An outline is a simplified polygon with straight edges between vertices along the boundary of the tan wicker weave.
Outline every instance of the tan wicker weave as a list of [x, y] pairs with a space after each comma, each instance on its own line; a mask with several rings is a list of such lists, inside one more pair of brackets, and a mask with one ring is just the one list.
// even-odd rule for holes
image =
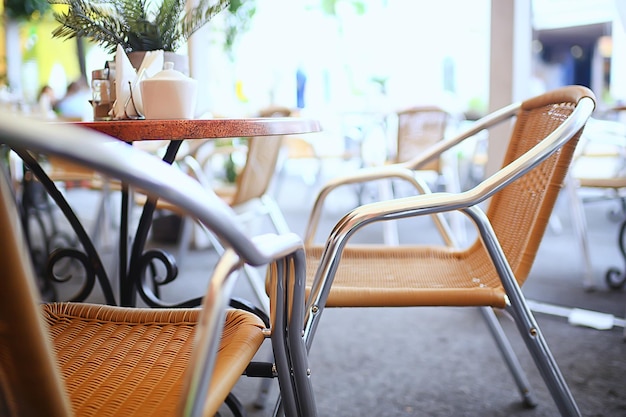
[[[190, 361], [199, 309], [173, 309], [169, 310], [131, 309], [98, 305], [61, 303], [43, 306], [44, 316], [50, 330], [54, 348], [75, 416], [158, 416], [177, 415], [187, 371]], [[217, 360], [218, 365], [210, 389], [211, 395], [206, 407], [206, 416], [212, 416], [221, 405], [264, 340], [263, 323], [255, 316], [239, 310], [228, 310]]]
[[219, 189], [215, 191], [230, 205], [234, 207], [247, 203], [253, 200], [262, 198], [267, 192], [273, 178], [279, 154], [283, 140], [283, 136], [269, 136], [267, 137], [252, 137], [248, 139], [248, 148], [246, 164], [236, 180], [236, 188], [234, 193], [220, 193]]

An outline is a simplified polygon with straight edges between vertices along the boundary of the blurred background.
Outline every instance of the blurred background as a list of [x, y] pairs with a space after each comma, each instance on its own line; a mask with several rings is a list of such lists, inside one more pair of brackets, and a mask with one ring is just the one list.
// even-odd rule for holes
[[[180, 51], [193, 59], [192, 77], [208, 80], [205, 109], [216, 114], [247, 114], [269, 105], [300, 107], [311, 113], [333, 110], [394, 109], [408, 105], [437, 103], [472, 117], [485, 113], [489, 107], [494, 71], [491, 63], [503, 57], [495, 42], [506, 44], [505, 48], [521, 50], [526, 60], [513, 65], [527, 95], [564, 84], [581, 84], [591, 87], [601, 100], [601, 106], [611, 106], [626, 100], [626, 83], [618, 77], [625, 72], [626, 50], [624, 29], [619, 12], [624, 3], [613, 0], [510, 0], [497, 2], [488, 0], [445, 0], [434, 2], [403, 0], [247, 0], [242, 3], [253, 11], [240, 19], [234, 38], [226, 40], [223, 16], [217, 16]], [[89, 83], [92, 70], [100, 68], [111, 58], [102, 48], [83, 39], [65, 40], [51, 37], [56, 25], [52, 11], [64, 7], [59, 5], [50, 6], [46, 0], [17, 1], [5, 0], [0, 38], [0, 82], [3, 100], [18, 101], [23, 107], [35, 102], [43, 85], [51, 86], [56, 98], [61, 98], [71, 82], [83, 76]], [[504, 5], [512, 11], [513, 17], [500, 16], [497, 9]], [[513, 28], [512, 34], [498, 32], [498, 22]], [[305, 87], [298, 102], [298, 82]]]

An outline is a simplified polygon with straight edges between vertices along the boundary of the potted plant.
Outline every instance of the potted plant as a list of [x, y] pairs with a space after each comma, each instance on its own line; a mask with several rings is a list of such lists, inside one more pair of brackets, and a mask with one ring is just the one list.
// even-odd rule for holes
[[164, 0], [158, 5], [148, 0], [48, 0], [50, 4], [68, 6], [64, 11], [55, 11], [54, 17], [60, 24], [51, 34], [56, 38], [68, 39], [79, 37], [87, 39], [101, 46], [110, 53], [114, 53], [118, 44], [130, 55], [134, 52], [143, 52], [157, 50], [174, 53], [188, 40], [190, 36], [205, 25], [215, 16], [230, 5], [230, 0], [200, 0], [196, 6], [188, 10], [185, 9], [186, 0]]

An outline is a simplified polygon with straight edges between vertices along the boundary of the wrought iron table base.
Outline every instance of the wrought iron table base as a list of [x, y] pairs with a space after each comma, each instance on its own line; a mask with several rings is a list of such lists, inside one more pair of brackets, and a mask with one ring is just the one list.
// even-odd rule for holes
[[[77, 277], [70, 274], [60, 275], [58, 271], [60, 263], [68, 260], [79, 263], [84, 274], [82, 282], [77, 293], [69, 297], [69, 301], [85, 301], [93, 292], [97, 284], [103, 295], [105, 302], [110, 305], [137, 306], [137, 293], [149, 307], [187, 307], [200, 305], [201, 297], [195, 298], [178, 303], [166, 303], [160, 300], [158, 287], [171, 282], [179, 275], [174, 256], [158, 248], [144, 251], [156, 205], [155, 198], [149, 198], [143, 208], [137, 229], [132, 240], [129, 229], [130, 215], [130, 191], [127, 185], [122, 184], [119, 250], [119, 301], [115, 297], [112, 284], [101, 258], [92, 240], [76, 214], [54, 182], [50, 178], [34, 156], [27, 152], [16, 150], [30, 171], [44, 187], [50, 198], [54, 201], [68, 221], [83, 251], [77, 249], [69, 235], [58, 231], [52, 220], [48, 231], [42, 217], [50, 207], [35, 207], [35, 203], [26, 195], [22, 201], [25, 227], [33, 216], [44, 236], [44, 247], [37, 263], [43, 262], [38, 271], [42, 281], [42, 287], [53, 294], [49, 297], [54, 297], [54, 284], [63, 283]], [[176, 140], [170, 142], [163, 160], [172, 164], [183, 140]], [[156, 261], [165, 266], [166, 277], [155, 278], [154, 274]], [[61, 238], [69, 245], [65, 247], [51, 248], [51, 242]], [[129, 241], [132, 243], [129, 252]]]
[[605, 278], [607, 284], [611, 289], [618, 290], [622, 289], [626, 281], [626, 219], [624, 219], [621, 224], [619, 231], [618, 238], [618, 246], [624, 260], [625, 264], [625, 269], [623, 270], [613, 267], [609, 269], [606, 273]]

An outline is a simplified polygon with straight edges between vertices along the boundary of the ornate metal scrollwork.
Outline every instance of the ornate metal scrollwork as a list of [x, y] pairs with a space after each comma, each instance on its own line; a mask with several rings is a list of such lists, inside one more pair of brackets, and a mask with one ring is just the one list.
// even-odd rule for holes
[[[202, 298], [197, 298], [179, 303], [165, 303], [161, 298], [161, 294], [160, 287], [172, 282], [178, 275], [178, 268], [174, 256], [168, 252], [160, 249], [152, 249], [143, 253], [139, 260], [139, 264], [141, 272], [137, 278], [136, 285], [138, 291], [141, 297], [148, 306], [153, 307], [194, 307], [200, 305]], [[158, 276], [164, 270], [164, 276]], [[158, 263], [164, 268], [159, 268]]]
[[[607, 284], [611, 289], [618, 290], [622, 289], [626, 283], [626, 270], [623, 271], [617, 268], [613, 267], [606, 272], [605, 279]], [[623, 220], [619, 230], [618, 239], [618, 245], [622, 258], [626, 260], [626, 220]]]
[[[45, 264], [44, 286], [49, 284], [45, 279], [56, 281], [54, 270], [58, 273], [61, 264], [57, 263], [62, 259], [73, 259], [83, 264], [85, 272], [85, 285], [72, 300], [83, 301], [92, 293], [97, 279], [107, 304], [115, 305], [116, 303], [110, 282], [100, 257], [94, 245], [77, 216], [63, 195], [46, 173], [35, 157], [26, 151], [14, 150], [20, 157], [45, 189], [47, 194], [46, 198], [52, 198], [69, 223], [76, 236], [76, 240], [82, 246], [84, 253], [79, 256], [80, 251], [74, 248], [69, 248], [55, 251], [54, 247], [60, 238], [64, 241], [73, 242], [69, 235], [59, 232], [53, 224], [52, 232], [45, 235], [46, 244], [43, 250], [49, 255]], [[28, 216], [33, 210], [42, 209], [34, 205], [23, 208], [26, 215], [25, 222], [29, 221]], [[45, 222], [35, 214], [35, 218], [45, 232]], [[92, 281], [89, 276], [94, 277]], [[69, 246], [76, 246], [74, 243]]]
[[[47, 301], [56, 300], [56, 284], [64, 284], [71, 291], [73, 284], [76, 288], [68, 299], [72, 301], [84, 301], [93, 294], [97, 285], [102, 292], [106, 303], [113, 305], [134, 306], [136, 292], [149, 307], [194, 307], [201, 304], [202, 297], [176, 303], [167, 303], [161, 299], [161, 288], [175, 279], [179, 273], [174, 257], [164, 250], [154, 249], [144, 251], [156, 204], [155, 198], [149, 198], [143, 209], [132, 243], [132, 250], [128, 252], [129, 235], [128, 225], [129, 221], [128, 212], [130, 205], [128, 185], [122, 183], [122, 207], [120, 225], [119, 268], [120, 279], [119, 302], [115, 298], [109, 278], [93, 242], [65, 197], [46, 173], [35, 156], [24, 150], [15, 150], [27, 167], [30, 184], [46, 191], [32, 196], [40, 199], [25, 200], [22, 209], [25, 228], [28, 232], [28, 223], [33, 223], [39, 230], [37, 236], [43, 236], [42, 242], [29, 242], [34, 257], [37, 264], [42, 288], [48, 291]], [[49, 198], [53, 200], [75, 233], [74, 238], [55, 226], [51, 210], [57, 208], [50, 204]], [[173, 161], [182, 141], [171, 141], [163, 160], [169, 163]]]
[[[76, 249], [70, 248], [58, 248], [53, 250], [48, 259], [46, 266], [46, 276], [55, 283], [61, 283], [68, 284], [72, 282], [76, 282], [78, 287], [74, 295], [68, 297], [68, 301], [84, 301], [92, 292], [96, 282], [96, 278], [98, 271], [90, 260], [86, 253]], [[113, 295], [110, 286], [105, 293], [109, 292]], [[106, 282], [107, 287], [110, 284]]]

